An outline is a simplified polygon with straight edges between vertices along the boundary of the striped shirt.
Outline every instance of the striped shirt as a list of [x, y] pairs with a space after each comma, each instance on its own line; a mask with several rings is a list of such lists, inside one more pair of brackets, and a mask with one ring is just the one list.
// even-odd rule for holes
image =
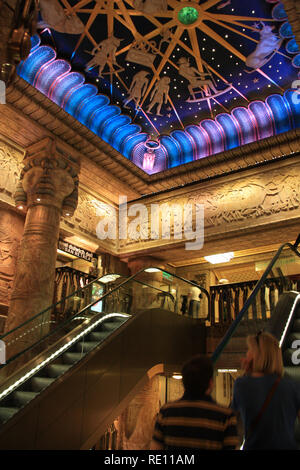
[[200, 400], [188, 400], [184, 398], [174, 402], [167, 403], [162, 407], [156, 420], [154, 429], [153, 440], [158, 442], [167, 450], [191, 449], [210, 450], [232, 450], [236, 448], [238, 444], [236, 416], [231, 409], [218, 405], [210, 396], [206, 395]]

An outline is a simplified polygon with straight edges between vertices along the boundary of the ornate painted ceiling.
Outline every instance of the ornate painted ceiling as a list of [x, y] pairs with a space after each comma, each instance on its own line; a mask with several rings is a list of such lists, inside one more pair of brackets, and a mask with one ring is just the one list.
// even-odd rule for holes
[[37, 35], [32, 38], [32, 49], [28, 59], [19, 66], [18, 74], [76, 118], [122, 154], [149, 174], [155, 173], [205, 157], [213, 158], [215, 154], [275, 135], [300, 126], [300, 104], [295, 90], [300, 68], [300, 52], [281, 2], [277, 0], [202, 0], [198, 1], [160, 0], [40, 0], [40, 11]]

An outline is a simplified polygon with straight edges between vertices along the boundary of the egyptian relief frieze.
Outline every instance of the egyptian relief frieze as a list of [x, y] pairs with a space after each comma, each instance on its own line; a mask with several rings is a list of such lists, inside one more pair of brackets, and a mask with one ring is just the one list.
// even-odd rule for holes
[[205, 204], [205, 228], [218, 227], [227, 224], [252, 225], [259, 222], [259, 219], [274, 220], [281, 219], [283, 215], [285, 219], [288, 212], [293, 216], [295, 212], [299, 212], [300, 196], [300, 164], [296, 166], [292, 166], [271, 172], [261, 173], [246, 179], [238, 180], [230, 183], [226, 183], [220, 186], [207, 191], [196, 192], [189, 198], [189, 202], [200, 203]]
[[[10, 299], [11, 291], [18, 251], [19, 244], [23, 233], [24, 222], [24, 218], [12, 210], [0, 208], [0, 314], [6, 314]], [[0, 139], [0, 201], [10, 205], [14, 206], [14, 201], [13, 197], [21, 170], [24, 153], [5, 140]]]
[[[300, 218], [300, 160], [295, 158], [292, 163], [282, 163], [276, 167], [263, 167], [235, 175], [225, 179], [212, 181], [195, 186], [187, 192], [183, 189], [169, 193], [162, 198], [157, 195], [142, 201], [146, 207], [146, 212], [151, 215], [151, 205], [158, 204], [161, 208], [164, 204], [181, 208], [182, 216], [188, 209], [191, 214], [185, 213], [187, 220], [192, 217], [193, 221], [193, 231], [196, 227], [195, 220], [195, 209], [197, 205], [203, 207], [204, 221], [204, 238], [237, 230], [247, 230], [260, 225], [268, 225], [275, 222], [283, 222], [287, 219], [295, 219], [295, 224]], [[120, 252], [141, 250], [159, 246], [165, 247], [185, 242], [184, 234], [176, 239], [174, 235], [178, 230], [178, 219], [171, 216], [171, 229], [169, 239], [161, 237], [155, 240], [151, 238], [151, 217], [148, 218], [148, 225], [141, 224], [141, 238], [133, 240], [128, 230], [128, 239], [120, 242]], [[162, 233], [161, 228], [169, 216], [166, 210], [165, 212], [160, 212], [160, 236]], [[148, 238], [144, 233], [148, 232]]]
[[22, 217], [12, 211], [0, 209], [0, 314], [6, 314], [10, 299], [12, 285], [18, 253], [19, 244], [22, 237], [24, 222]]
[[79, 187], [78, 196], [78, 203], [76, 211], [72, 217], [64, 217], [61, 223], [61, 227], [80, 233], [89, 238], [115, 252], [117, 251], [117, 240], [110, 239], [100, 240], [97, 237], [97, 225], [104, 210], [109, 210], [109, 205], [101, 201], [99, 198], [92, 195]]
[[0, 199], [14, 206], [13, 196], [17, 186], [19, 178], [22, 168], [22, 161], [25, 153], [17, 149], [8, 143], [1, 139], [0, 140]]

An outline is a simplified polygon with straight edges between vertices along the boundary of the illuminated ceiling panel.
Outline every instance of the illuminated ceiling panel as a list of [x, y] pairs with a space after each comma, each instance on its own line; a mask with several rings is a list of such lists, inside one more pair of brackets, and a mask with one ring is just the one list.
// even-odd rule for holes
[[181, 1], [176, 0], [40, 0], [39, 34], [32, 39], [32, 49], [29, 58], [19, 66], [18, 74], [149, 174], [158, 172], [227, 150], [299, 127], [300, 123], [300, 103], [295, 89], [300, 69], [300, 52], [281, 2], [274, 0], [254, 0], [247, 2], [228, 0]]

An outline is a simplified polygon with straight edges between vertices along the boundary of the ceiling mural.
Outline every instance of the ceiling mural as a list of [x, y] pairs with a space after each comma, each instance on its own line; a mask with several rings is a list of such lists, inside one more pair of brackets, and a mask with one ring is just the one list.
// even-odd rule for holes
[[277, 0], [204, 0], [200, 1], [158, 0], [40, 0], [40, 11], [37, 35], [32, 38], [32, 50], [27, 60], [19, 66], [18, 74], [34, 86], [150, 175], [204, 157], [213, 158], [214, 154], [287, 131], [300, 125], [300, 105], [294, 97], [293, 90], [300, 71], [300, 52], [281, 2]]

